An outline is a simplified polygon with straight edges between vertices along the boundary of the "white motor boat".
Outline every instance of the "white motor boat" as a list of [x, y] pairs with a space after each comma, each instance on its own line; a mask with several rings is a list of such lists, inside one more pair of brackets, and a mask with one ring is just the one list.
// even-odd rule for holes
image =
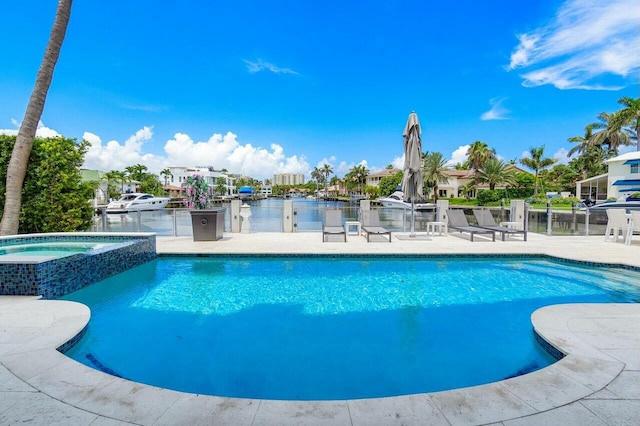
[[122, 195], [118, 200], [112, 201], [107, 205], [106, 212], [109, 213], [125, 213], [135, 211], [157, 210], [165, 208], [171, 199], [164, 197], [157, 197], [153, 195], [144, 193], [128, 193]]
[[628, 211], [633, 210], [640, 210], [640, 201], [622, 201], [618, 200], [613, 202], [604, 202], [596, 205], [590, 208], [591, 211], [602, 210], [610, 209], [621, 208], [628, 210]]
[[[402, 191], [396, 191], [387, 197], [379, 198], [378, 201], [385, 208], [411, 209], [411, 202], [404, 201], [404, 195]], [[431, 210], [436, 207], [434, 203], [428, 203], [419, 202], [414, 204], [414, 210]]]

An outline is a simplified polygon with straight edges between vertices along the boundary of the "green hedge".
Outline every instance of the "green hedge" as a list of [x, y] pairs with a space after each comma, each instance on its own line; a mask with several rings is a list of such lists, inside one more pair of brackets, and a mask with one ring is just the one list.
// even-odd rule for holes
[[480, 206], [501, 201], [503, 199], [525, 199], [531, 197], [533, 191], [528, 188], [511, 188], [507, 190], [503, 189], [491, 190], [479, 190], [476, 197], [477, 203]]

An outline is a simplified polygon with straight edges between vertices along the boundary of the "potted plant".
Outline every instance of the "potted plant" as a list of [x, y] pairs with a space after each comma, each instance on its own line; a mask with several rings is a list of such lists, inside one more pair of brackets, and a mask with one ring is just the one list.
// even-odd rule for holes
[[203, 176], [197, 174], [190, 177], [182, 184], [185, 196], [183, 200], [184, 205], [191, 210], [190, 211], [192, 221], [193, 237], [194, 241], [213, 241], [222, 239], [224, 228], [224, 208], [212, 208], [213, 188], [209, 186]]

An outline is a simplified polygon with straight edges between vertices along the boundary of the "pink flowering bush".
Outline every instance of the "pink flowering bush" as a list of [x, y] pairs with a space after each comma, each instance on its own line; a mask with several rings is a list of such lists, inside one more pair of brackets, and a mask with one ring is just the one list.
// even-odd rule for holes
[[212, 206], [213, 188], [208, 185], [204, 177], [196, 174], [188, 177], [186, 181], [182, 185], [185, 197], [182, 201], [188, 209], [206, 209]]

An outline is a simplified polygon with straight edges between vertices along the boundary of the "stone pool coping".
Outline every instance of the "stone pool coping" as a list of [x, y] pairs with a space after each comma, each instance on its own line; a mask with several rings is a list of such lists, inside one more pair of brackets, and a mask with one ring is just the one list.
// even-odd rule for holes
[[607, 424], [624, 424], [625, 415], [631, 425], [640, 417], [639, 399], [640, 361], [640, 304], [583, 304], [548, 306], [537, 311], [531, 316], [534, 327], [541, 336], [568, 355], [553, 365], [530, 374], [495, 383], [447, 391], [396, 397], [354, 400], [301, 402], [229, 398], [184, 393], [128, 381], [94, 370], [74, 361], [54, 349], [80, 332], [89, 321], [90, 313], [86, 306], [74, 302], [41, 300], [23, 296], [2, 296], [0, 303], [0, 425], [33, 419], [36, 424], [46, 424], [62, 419], [69, 424], [93, 424], [97, 420], [110, 420], [147, 425], [182, 424], [326, 424], [330, 425], [383, 424], [428, 424], [432, 425], [485, 424], [499, 422], [519, 424], [584, 424], [599, 420]]
[[[534, 373], [495, 383], [441, 392], [361, 400], [300, 402], [226, 398], [183, 393], [141, 384], [110, 376], [77, 363], [54, 349], [81, 331], [90, 318], [89, 308], [81, 304], [65, 301], [47, 301], [25, 296], [2, 296], [0, 300], [0, 425], [30, 421], [34, 424], [62, 423], [83, 425], [132, 423], [145, 425], [188, 424], [281, 425], [286, 424], [317, 425], [425, 424], [444, 425], [501, 423], [505, 425], [572, 424], [638, 424], [640, 420], [640, 304], [583, 304], [548, 306], [532, 314], [533, 327], [540, 336], [568, 355], [558, 362]], [[530, 235], [529, 242], [475, 242], [453, 237], [416, 242], [376, 244], [356, 241], [345, 243], [320, 243], [320, 233], [310, 236], [288, 237], [277, 235], [227, 236], [227, 241], [235, 241], [237, 247], [222, 241], [200, 244], [169, 238], [158, 238], [158, 251], [162, 253], [185, 253], [181, 246], [200, 253], [229, 253], [237, 250], [271, 252], [275, 246], [282, 252], [363, 252], [381, 252], [384, 246], [392, 253], [440, 252], [445, 253], [537, 253], [595, 262], [605, 252], [609, 261], [636, 266], [640, 263], [640, 246], [604, 243], [594, 238], [568, 237], [572, 241]]]

